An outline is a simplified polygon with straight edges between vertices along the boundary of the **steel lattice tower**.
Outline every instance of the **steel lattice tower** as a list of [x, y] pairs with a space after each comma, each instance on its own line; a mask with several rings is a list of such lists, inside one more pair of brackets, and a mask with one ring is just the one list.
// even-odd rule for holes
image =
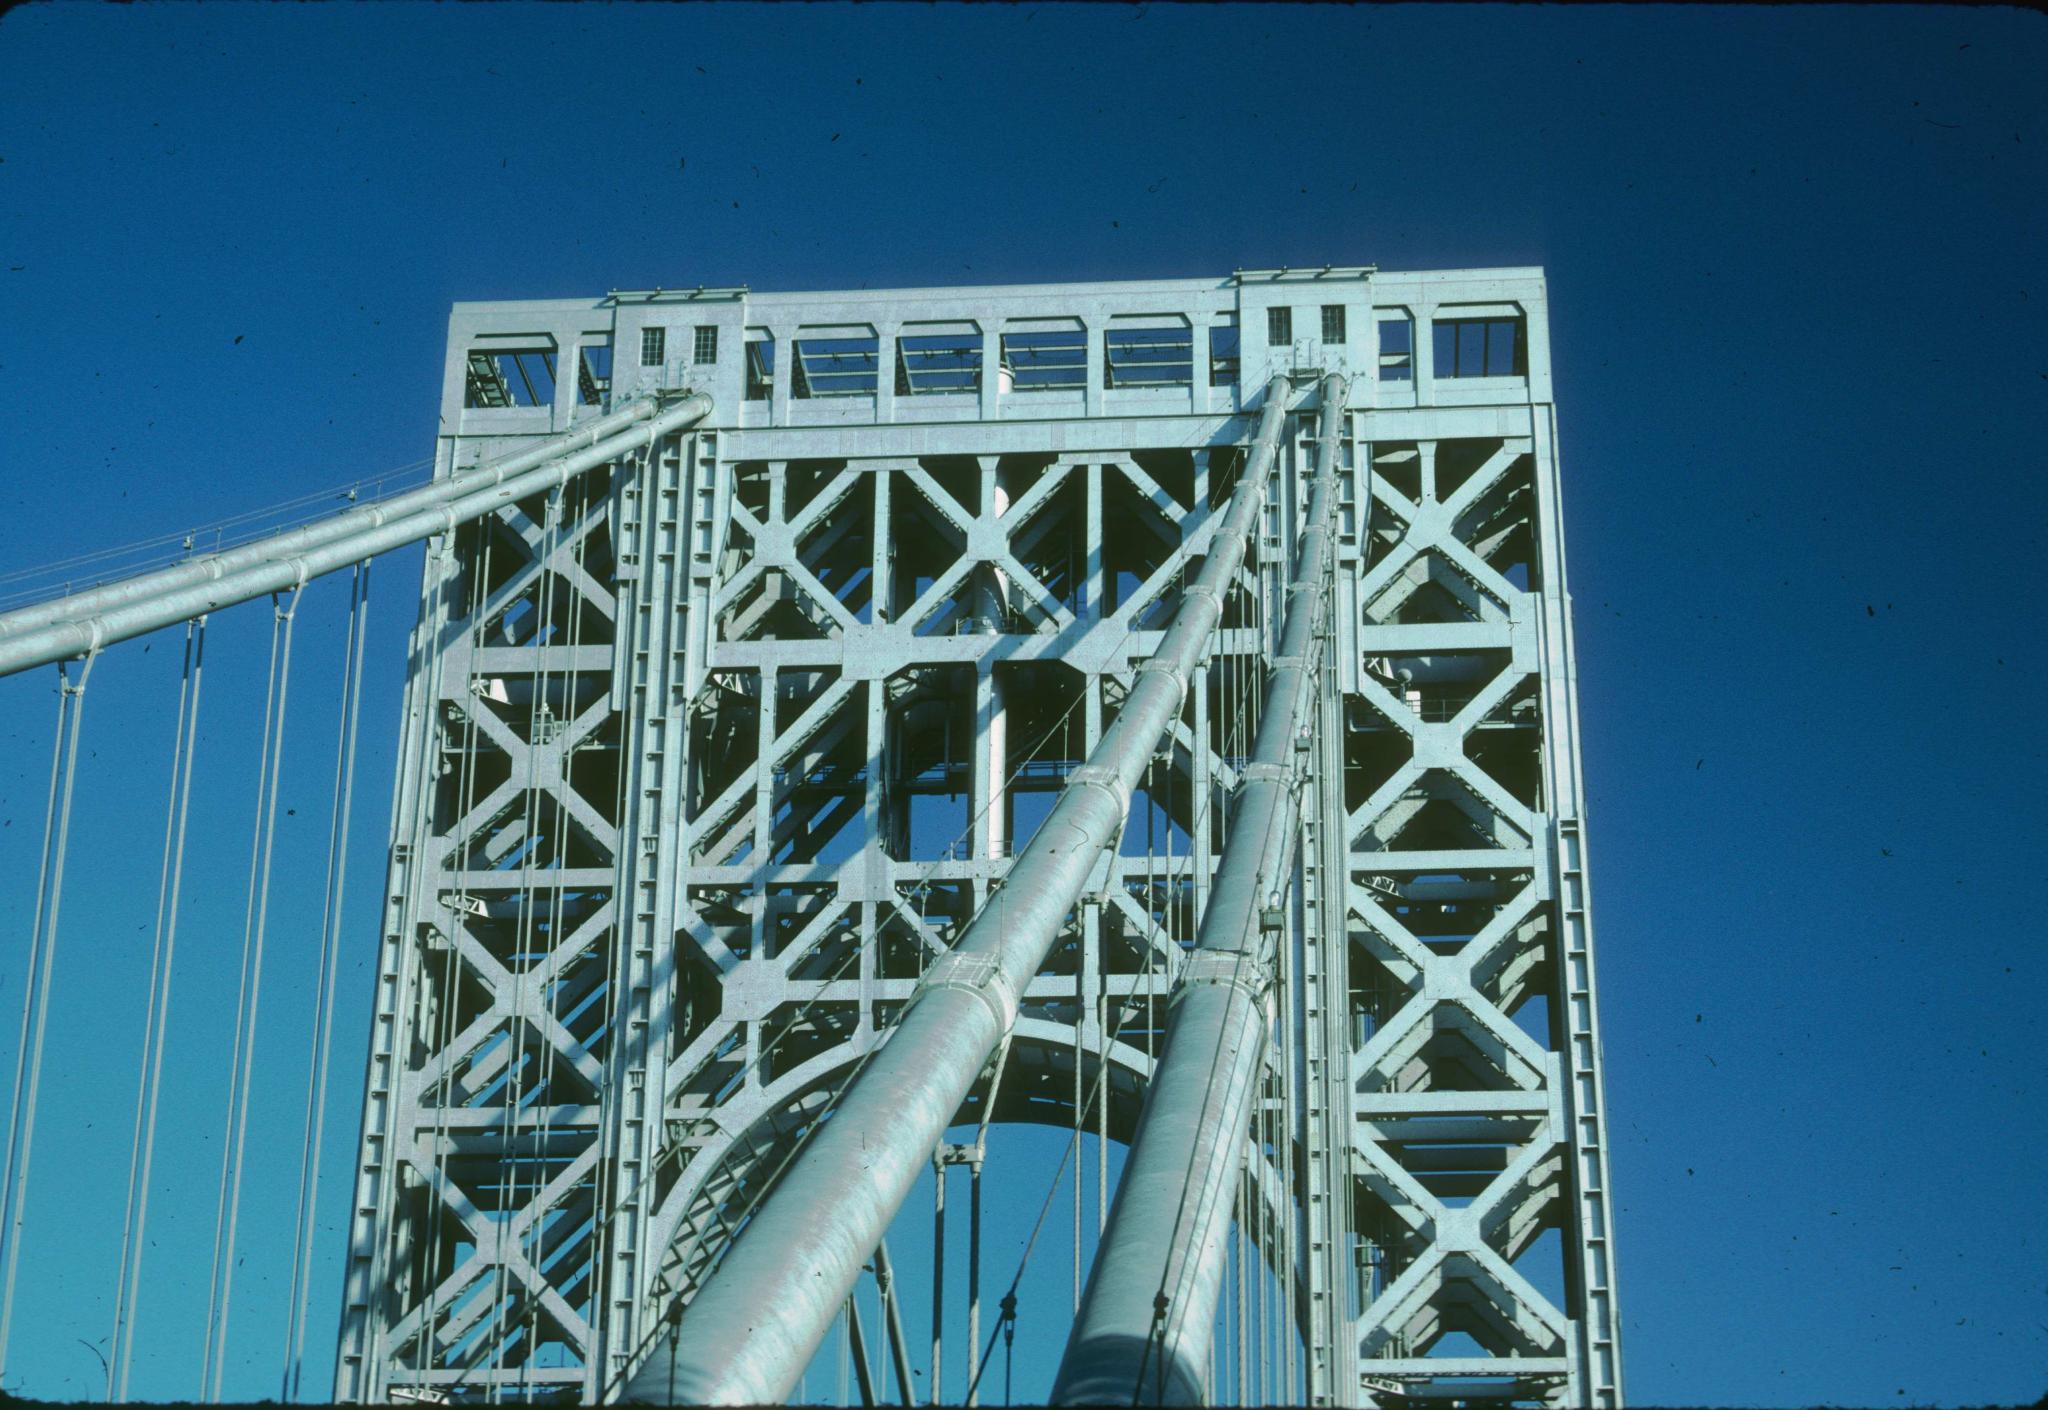
[[[431, 542], [412, 650], [336, 1389], [343, 1401], [462, 1386], [502, 1397], [613, 1396], [672, 1308], [686, 1307], [764, 1189], [986, 899], [1129, 693], [1248, 459], [1249, 416], [1268, 379], [1345, 375], [1329, 671], [1301, 746], [1300, 844], [1287, 897], [1275, 897], [1274, 1045], [1259, 1110], [1284, 1135], [1252, 1153], [1249, 1182], [1281, 1233], [1265, 1253], [1292, 1287], [1303, 1396], [1327, 1405], [1421, 1397], [1619, 1404], [1620, 1370], [1572, 657], [1544, 285], [1536, 269], [1394, 273], [1331, 268], [1144, 283], [777, 294], [710, 288], [456, 307], [442, 391], [441, 475], [573, 429], [629, 395], [686, 386], [712, 399], [703, 425]], [[1124, 1140], [1135, 1130], [1169, 992], [1208, 900], [1302, 518], [1315, 425], [1297, 417], [1283, 434], [1246, 568], [1114, 851], [1103, 856], [961, 1120], [1077, 1120]], [[1558, 1268], [1559, 1298], [1537, 1290], [1541, 1259]], [[979, 1170], [978, 1147], [935, 1153]]]

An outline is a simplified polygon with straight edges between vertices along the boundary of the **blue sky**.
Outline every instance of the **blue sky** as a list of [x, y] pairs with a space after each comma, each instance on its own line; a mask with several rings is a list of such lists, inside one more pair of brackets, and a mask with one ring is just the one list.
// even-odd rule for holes
[[[165, 533], [417, 460], [430, 452], [448, 304], [702, 282], [767, 289], [1177, 276], [1326, 261], [1406, 269], [1540, 263], [1549, 271], [1589, 802], [1625, 1344], [1633, 1401], [1762, 1404], [2030, 1401], [2048, 1387], [2042, 920], [2041, 572], [2048, 494], [2037, 465], [2048, 420], [2048, 131], [2039, 94], [2048, 25], [2017, 9], [1803, 8], [33, 7], [0, 18], [0, 571]], [[89, 1139], [126, 1124], [161, 815], [170, 637], [95, 675], [58, 991], [91, 1015], [53, 1037], [50, 1081], [78, 1115], [43, 1131], [8, 1388], [61, 1397], [94, 1390], [109, 1249], [124, 1176]], [[217, 882], [195, 894], [175, 1002], [208, 1019], [173, 1048], [172, 1092], [191, 1116], [168, 1175], [206, 1175], [239, 936], [264, 623], [250, 613], [218, 629], [196, 860]], [[415, 559], [380, 566], [348, 966], [368, 943]], [[46, 676], [0, 691], [0, 926], [26, 934], [52, 705]], [[211, 1200], [161, 1204], [166, 1233], [136, 1364], [139, 1393], [188, 1397], [191, 1308], [202, 1298]], [[281, 943], [258, 1108], [282, 1142], [296, 1142], [308, 963]], [[307, 806], [278, 866], [318, 875], [335, 713], [313, 685], [291, 721]], [[277, 1274], [237, 1314], [230, 1391], [269, 1392]], [[346, 966], [336, 1110], [353, 1106], [364, 994]], [[335, 671], [340, 592], [307, 598], [305, 669]], [[244, 1241], [290, 1227], [289, 1197], [260, 1191]], [[297, 882], [278, 903], [285, 932], [319, 905]], [[0, 1011], [19, 995], [20, 945], [8, 944]], [[352, 1113], [329, 1126], [344, 1180]]]

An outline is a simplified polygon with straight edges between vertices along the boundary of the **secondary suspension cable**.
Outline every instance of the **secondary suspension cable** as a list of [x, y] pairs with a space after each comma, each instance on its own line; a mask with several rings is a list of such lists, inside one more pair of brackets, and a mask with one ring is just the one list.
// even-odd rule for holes
[[146, 1244], [147, 1218], [172, 975], [202, 677], [206, 617], [188, 621], [172, 760], [172, 776], [167, 807], [164, 850], [154, 931], [149, 1003], [142, 1053], [112, 1337], [107, 1388], [108, 1401], [127, 1401], [142, 1252]]
[[0, 1172], [0, 1194], [5, 1196], [5, 1222], [0, 1224], [0, 1244], [5, 1244], [4, 1275], [0, 1275], [0, 1376], [4, 1373], [11, 1322], [47, 1024], [48, 1002], [55, 954], [85, 688], [97, 655], [97, 642], [86, 655], [76, 683], [70, 682], [67, 664], [59, 663], [59, 708], [30, 950], [29, 981], [24, 987], [22, 1023], [4, 1174]]
[[281, 773], [294, 624], [302, 584], [286, 594], [273, 594], [273, 619], [264, 726], [259, 757], [259, 787], [252, 850], [235, 1042], [217, 1208], [202, 1387], [203, 1399], [218, 1402], [223, 1374], [237, 1239], [257, 1021], [260, 1002], [278, 788]]

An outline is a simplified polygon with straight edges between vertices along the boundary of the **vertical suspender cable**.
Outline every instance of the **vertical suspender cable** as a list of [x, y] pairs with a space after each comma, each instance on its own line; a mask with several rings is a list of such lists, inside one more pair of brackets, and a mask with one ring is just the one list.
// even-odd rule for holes
[[11, 1323], [38, 1096], [76, 770], [76, 756], [86, 685], [97, 655], [97, 644], [86, 656], [76, 685], [71, 684], [64, 663], [59, 664], [59, 711], [31, 945], [29, 982], [24, 988], [21, 1046], [18, 1051], [6, 1164], [0, 1187], [5, 1196], [5, 1223], [0, 1225], [0, 1242], [5, 1244], [4, 1275], [0, 1275], [0, 1374], [4, 1372]]
[[264, 802], [267, 795], [276, 703], [276, 678], [282, 620], [274, 597], [269, 658], [266, 668], [266, 693], [259, 756], [259, 785], [252, 838], [250, 871], [245, 906], [245, 927], [236, 1010], [237, 1023], [230, 1050], [231, 1069], [226, 1112], [223, 1125], [222, 1162], [219, 1180], [199, 1399], [203, 1402], [211, 1399], [223, 1233], [226, 1220], [231, 1171], [234, 1117], [242, 1080], [241, 1059], [247, 1004], [249, 947], [252, 935], [263, 837]]
[[1247, 1405], [1246, 1357], [1248, 1345], [1246, 1329], [1246, 1293], [1247, 1221], [1251, 1204], [1246, 1193], [1246, 1178], [1241, 1168], [1237, 1181], [1235, 1238], [1233, 1256], [1234, 1314], [1235, 1350], [1233, 1360], [1235, 1391], [1233, 1404], [1239, 1406]]
[[253, 842], [249, 901], [246, 913], [242, 977], [225, 1146], [216, 1218], [216, 1240], [210, 1291], [207, 1346], [202, 1370], [205, 1399], [218, 1402], [221, 1392], [231, 1300], [259, 1008], [274, 840], [294, 623], [300, 588], [293, 588], [282, 606], [273, 598], [272, 664], [267, 690], [266, 720], [259, 763], [259, 801]]
[[146, 1245], [147, 1216], [169, 1005], [169, 987], [174, 966], [176, 930], [201, 686], [206, 619], [202, 616], [188, 623], [173, 759], [153, 948], [151, 987], [138, 1092], [107, 1392], [110, 1401], [127, 1401], [142, 1250]]
[[973, 1148], [974, 1156], [970, 1169], [970, 1227], [968, 1289], [967, 1373], [968, 1387], [965, 1403], [970, 1410], [978, 1404], [977, 1389], [982, 1370], [979, 1333], [980, 1306], [982, 1178], [987, 1149], [987, 1134], [998, 1098], [1011, 1046], [1010, 1038], [1007, 1034], [998, 1049], [981, 1111]]
[[[59, 663], [58, 715], [53, 735], [52, 758], [42, 838], [28, 968], [23, 987], [21, 1027], [10, 1107], [10, 1123], [4, 1168], [0, 1173], [0, 1254], [11, 1268], [17, 1220], [11, 1213], [15, 1203], [15, 1179], [25, 1137], [22, 1127], [25, 1079], [31, 1086], [39, 1080], [39, 1062], [31, 1062], [32, 1054], [40, 1055], [33, 1042], [41, 979], [47, 967], [43, 926], [63, 767], [64, 747], [70, 728], [72, 700], [64, 665]], [[11, 1325], [11, 1283], [0, 1321]], [[5, 1337], [0, 1335], [0, 1370], [5, 1364]]]
[[333, 1015], [351, 814], [364, 648], [367, 627], [370, 560], [357, 564], [352, 579], [342, 690], [343, 712], [339, 727], [334, 794], [324, 892], [315, 1026], [311, 1039], [295, 1237], [281, 1398], [288, 1403], [298, 1398], [313, 1242], [316, 1226]]
[[1254, 1206], [1254, 1250], [1256, 1355], [1254, 1362], [1254, 1400], [1260, 1407], [1274, 1404], [1270, 1372], [1272, 1359], [1271, 1289], [1272, 1285], [1270, 1207], [1266, 1194], [1269, 1179], [1266, 1159], [1268, 1122], [1262, 1089], [1259, 1115], [1256, 1119], [1255, 1163], [1248, 1177]]
[[935, 1154], [933, 1164], [935, 1185], [934, 1211], [932, 1298], [932, 1342], [930, 1394], [933, 1407], [942, 1404], [943, 1338], [943, 1290], [944, 1282], [946, 1166], [942, 1154]]
[[982, 1154], [978, 1151], [969, 1168], [969, 1197], [968, 1322], [966, 1344], [968, 1390], [963, 1402], [971, 1410], [978, 1404], [976, 1392], [979, 1376], [978, 1356], [982, 1226]]

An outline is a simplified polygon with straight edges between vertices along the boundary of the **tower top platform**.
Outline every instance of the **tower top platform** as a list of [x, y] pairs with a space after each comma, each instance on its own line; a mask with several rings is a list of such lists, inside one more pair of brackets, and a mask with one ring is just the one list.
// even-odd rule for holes
[[775, 292], [707, 285], [610, 292], [589, 298], [455, 303], [441, 405], [443, 434], [481, 438], [559, 431], [626, 394], [688, 386], [714, 398], [713, 426], [746, 429], [1240, 414], [1276, 372], [1339, 371], [1351, 378], [1357, 407], [1496, 406], [1550, 401], [1544, 273], [1536, 267], [1399, 272], [1334, 264], [1165, 280]]

